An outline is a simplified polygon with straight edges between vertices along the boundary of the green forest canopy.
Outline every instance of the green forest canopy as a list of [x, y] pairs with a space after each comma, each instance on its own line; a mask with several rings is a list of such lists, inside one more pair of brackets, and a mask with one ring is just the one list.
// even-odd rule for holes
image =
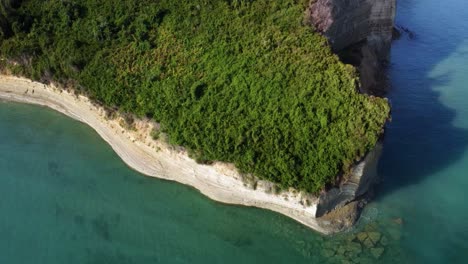
[[9, 67], [14, 73], [38, 80], [50, 79], [63, 83], [73, 80], [74, 86], [104, 105], [137, 115], [151, 117], [160, 122], [163, 132], [167, 133], [170, 143], [185, 146], [198, 161], [220, 160], [234, 163], [240, 170], [285, 186], [317, 193], [328, 183], [333, 183], [338, 173], [348, 171], [351, 165], [374, 146], [389, 114], [389, 106], [384, 99], [359, 94], [356, 88], [357, 76], [353, 67], [343, 64], [331, 51], [325, 39], [303, 24], [304, 0], [193, 0], [189, 1], [155, 0], [124, 1], [120, 0], [26, 0], [2, 5], [0, 45], [3, 67]]

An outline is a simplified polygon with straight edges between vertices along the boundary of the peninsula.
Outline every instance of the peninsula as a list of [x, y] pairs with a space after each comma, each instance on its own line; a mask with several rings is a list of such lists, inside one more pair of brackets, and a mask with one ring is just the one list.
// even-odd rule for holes
[[[0, 98], [47, 106], [88, 124], [100, 134], [129, 166], [147, 175], [176, 181], [193, 186], [209, 197], [222, 202], [260, 207], [283, 213], [316, 230], [325, 233], [334, 232], [318, 224], [316, 217], [320, 194], [352, 177], [356, 163], [374, 148], [389, 114], [388, 102], [381, 98], [359, 93], [359, 76], [353, 66], [342, 63], [332, 50], [327, 39], [314, 30], [313, 22], [303, 18], [309, 6], [301, 1], [193, 1], [189, 4], [170, 1], [106, 1], [32, 1], [10, 1], [2, 5], [0, 50], [3, 75], [0, 82]], [[33, 81], [11, 76], [23, 76]]]

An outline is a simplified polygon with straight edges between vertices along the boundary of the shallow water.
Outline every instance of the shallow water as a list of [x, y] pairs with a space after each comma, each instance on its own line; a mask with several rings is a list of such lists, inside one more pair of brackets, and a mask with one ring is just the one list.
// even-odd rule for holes
[[457, 0], [399, 0], [397, 23], [415, 32], [415, 39], [405, 35], [393, 45], [389, 74], [391, 85], [389, 96], [393, 105], [393, 121], [389, 124], [384, 142], [384, 152], [378, 169], [382, 179], [375, 200], [368, 205], [357, 227], [348, 233], [330, 237], [324, 237], [283, 216], [264, 210], [219, 204], [206, 198], [193, 189], [179, 184], [145, 177], [129, 169], [97, 134], [86, 126], [45, 108], [12, 103], [0, 103], [0, 263], [114, 263], [344, 263], [349, 260], [359, 263], [464, 263], [468, 256], [468, 206], [465, 201], [468, 184], [468, 56], [468, 2]]

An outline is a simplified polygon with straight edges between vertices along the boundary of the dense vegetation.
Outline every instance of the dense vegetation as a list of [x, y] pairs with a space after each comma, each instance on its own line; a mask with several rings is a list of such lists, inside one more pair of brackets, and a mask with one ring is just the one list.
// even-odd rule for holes
[[218, 160], [232, 162], [242, 171], [276, 182], [285, 187], [290, 186], [317, 193], [341, 172], [348, 170], [351, 164], [374, 146], [388, 115], [389, 107], [385, 100], [360, 94], [356, 90], [357, 76], [352, 66], [342, 64], [330, 50], [325, 39], [303, 24], [304, 0], [194, 0], [190, 1], [156, 0], [123, 1], [119, 0], [25, 0], [14, 5], [2, 3], [0, 46], [3, 66], [18, 74], [38, 80], [50, 79], [63, 83], [70, 83], [101, 103], [138, 116], [149, 116], [160, 122], [171, 143], [187, 147], [195, 158], [201, 161]]

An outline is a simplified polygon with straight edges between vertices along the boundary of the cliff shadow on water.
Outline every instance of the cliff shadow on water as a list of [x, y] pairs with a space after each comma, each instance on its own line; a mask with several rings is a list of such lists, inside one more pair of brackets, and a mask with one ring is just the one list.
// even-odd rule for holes
[[[450, 73], [434, 76], [433, 71], [448, 58], [454, 55], [465, 40], [464, 34], [459, 34], [459, 26], [451, 24], [449, 11], [434, 13], [430, 10], [438, 7], [427, 7], [419, 0], [410, 1], [406, 0], [398, 3], [396, 24], [406, 28], [410, 28], [413, 32], [403, 32], [401, 38], [394, 41], [391, 53], [391, 62], [388, 69], [390, 88], [387, 95], [392, 103], [392, 121], [388, 124], [385, 136], [383, 152], [379, 164], [378, 172], [379, 176], [384, 182], [377, 186], [377, 201], [399, 189], [420, 183], [432, 174], [450, 166], [462, 157], [468, 146], [468, 130], [455, 126], [454, 122], [457, 115], [456, 110], [449, 107], [441, 102], [441, 93], [436, 89], [449, 86], [453, 77]], [[415, 15], [422, 12], [428, 12], [423, 19]]]

